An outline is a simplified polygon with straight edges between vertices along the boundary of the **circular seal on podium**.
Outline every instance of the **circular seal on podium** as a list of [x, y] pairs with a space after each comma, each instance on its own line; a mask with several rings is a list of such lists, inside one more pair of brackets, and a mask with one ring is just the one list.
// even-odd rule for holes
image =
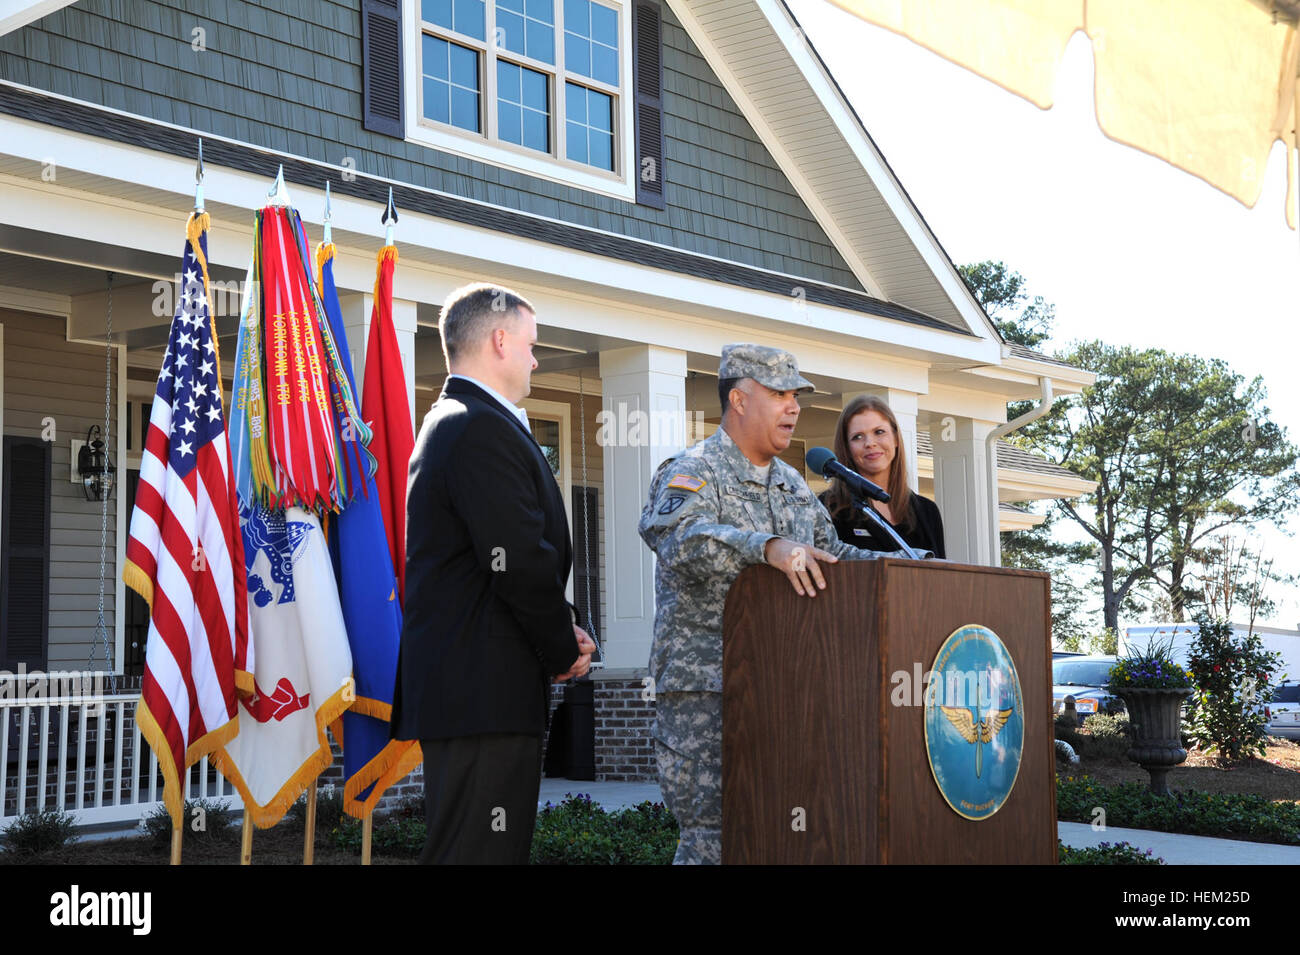
[[942, 644], [935, 657], [925, 695], [924, 716], [926, 750], [933, 777], [945, 801], [958, 815], [977, 821], [991, 817], [1002, 807], [1013, 789], [1021, 763], [1024, 737], [1024, 713], [1021, 686], [1015, 664], [1002, 640], [989, 628], [974, 623], [955, 630]]

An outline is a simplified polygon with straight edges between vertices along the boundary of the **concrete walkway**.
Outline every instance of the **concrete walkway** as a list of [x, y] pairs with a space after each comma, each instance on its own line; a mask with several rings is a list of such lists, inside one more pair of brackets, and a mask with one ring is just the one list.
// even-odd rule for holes
[[1144, 830], [1110, 827], [1096, 832], [1086, 823], [1058, 822], [1058, 836], [1066, 845], [1077, 848], [1093, 847], [1103, 842], [1127, 842], [1142, 850], [1151, 849], [1153, 855], [1172, 865], [1300, 865], [1300, 847]]
[[[1154, 855], [1171, 865], [1253, 865], [1260, 864], [1283, 865], [1300, 865], [1300, 847], [1152, 831], [1111, 827], [1098, 832], [1086, 823], [1058, 822], [1058, 836], [1066, 845], [1076, 848], [1094, 847], [1102, 843], [1126, 842], [1142, 850], [1151, 849]], [[645, 800], [659, 803], [662, 799], [657, 782], [587, 782], [545, 778], [541, 782], [539, 808], [549, 800], [554, 805], [562, 801], [567, 793], [590, 795], [594, 801], [611, 811], [636, 805]]]
[[608, 811], [632, 807], [645, 801], [663, 802], [658, 782], [605, 782], [575, 781], [557, 778], [543, 778], [541, 782], [538, 805], [540, 809], [548, 801], [553, 805], [560, 804], [569, 793], [588, 795]]

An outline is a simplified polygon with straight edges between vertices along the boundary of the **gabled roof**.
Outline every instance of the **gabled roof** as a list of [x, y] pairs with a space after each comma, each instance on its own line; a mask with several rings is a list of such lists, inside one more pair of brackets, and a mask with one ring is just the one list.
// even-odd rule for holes
[[1005, 343], [1005, 348], [1014, 356], [1061, 366], [1067, 368], [1073, 368], [1077, 367], [1065, 361], [1017, 343]]
[[[625, 261], [788, 297], [793, 283], [803, 290], [805, 300], [928, 328], [970, 334], [917, 310], [855, 290], [808, 280], [639, 239], [485, 203], [426, 188], [396, 183], [391, 186], [398, 208]], [[0, 112], [118, 142], [177, 155], [196, 155], [199, 137], [196, 133], [150, 119], [124, 114], [91, 104], [0, 82]], [[325, 164], [207, 135], [204, 139], [205, 161], [272, 178], [282, 164], [286, 183], [313, 187], [338, 169]], [[366, 199], [382, 206], [387, 202], [388, 186], [384, 180], [358, 174], [351, 182], [334, 182], [334, 194]]]
[[909, 307], [986, 339], [998, 341], [997, 330], [970, 293], [951, 260], [899, 182], [783, 0], [666, 0], [718, 77], [859, 280], [872, 295]]
[[0, 0], [0, 36], [7, 34], [69, 5], [74, 0]]

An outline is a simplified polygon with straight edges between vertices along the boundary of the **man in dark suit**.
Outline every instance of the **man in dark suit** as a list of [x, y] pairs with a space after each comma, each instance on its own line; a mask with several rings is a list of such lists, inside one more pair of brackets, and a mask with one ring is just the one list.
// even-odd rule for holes
[[439, 327], [450, 374], [439, 398], [426, 415], [410, 463], [407, 500], [406, 583], [404, 619], [391, 722], [394, 739], [419, 739], [424, 753], [428, 835], [422, 863], [527, 863], [534, 825], [550, 683], [586, 674], [594, 646], [564, 596], [573, 557], [562, 494], [518, 404], [529, 392], [536, 332], [535, 312], [526, 300], [501, 287], [477, 284], [454, 291], [443, 306]]

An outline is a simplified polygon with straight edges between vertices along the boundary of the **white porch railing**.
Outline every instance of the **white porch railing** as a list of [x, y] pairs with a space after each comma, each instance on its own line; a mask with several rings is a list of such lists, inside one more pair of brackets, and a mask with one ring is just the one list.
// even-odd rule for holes
[[[136, 822], [162, 804], [163, 782], [156, 756], [142, 737], [134, 719], [138, 693], [22, 699], [0, 698], [0, 831], [6, 828], [20, 815], [52, 808], [72, 812], [78, 826], [128, 821]], [[243, 802], [233, 787], [204, 758], [187, 772], [184, 799], [220, 799], [241, 810]]]

